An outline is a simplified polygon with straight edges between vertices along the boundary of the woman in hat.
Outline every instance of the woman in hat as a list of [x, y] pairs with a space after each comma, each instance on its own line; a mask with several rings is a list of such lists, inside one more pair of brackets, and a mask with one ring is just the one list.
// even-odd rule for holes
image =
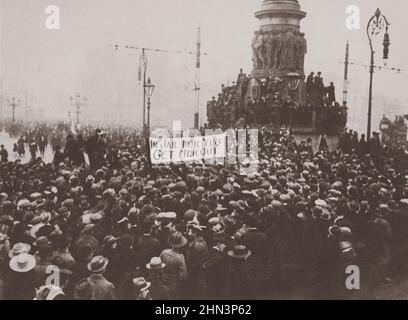
[[4, 294], [4, 298], [7, 300], [31, 300], [35, 298], [36, 294], [35, 290], [37, 281], [34, 270], [36, 263], [35, 257], [27, 253], [21, 253], [11, 258], [9, 263], [10, 271], [7, 276], [5, 283]]

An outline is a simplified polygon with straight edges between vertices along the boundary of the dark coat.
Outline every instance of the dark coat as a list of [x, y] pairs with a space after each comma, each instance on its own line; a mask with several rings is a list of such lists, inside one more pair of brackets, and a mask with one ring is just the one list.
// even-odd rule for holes
[[149, 289], [150, 295], [153, 301], [154, 300], [170, 300], [171, 298], [171, 294], [170, 289], [166, 286], [161, 278], [162, 277], [155, 277], [148, 280], [151, 282], [151, 286]]
[[7, 300], [33, 300], [36, 294], [35, 290], [37, 281], [36, 276], [34, 270], [31, 271], [26, 273], [19, 273], [11, 271], [8, 275], [4, 287], [4, 298]]
[[143, 265], [145, 265], [150, 262], [151, 257], [156, 257], [160, 256], [161, 250], [161, 245], [158, 239], [157, 239], [151, 235], [145, 234], [140, 238], [138, 244], [137, 248], [143, 260]]
[[218, 300], [225, 299], [225, 291], [226, 277], [228, 269], [228, 263], [226, 255], [221, 251], [214, 248], [209, 248], [209, 257], [207, 261], [203, 263], [203, 271], [205, 275], [207, 282], [207, 290], [208, 296], [212, 299]]
[[250, 271], [250, 267], [247, 261], [243, 259], [230, 259], [230, 265], [228, 271], [226, 283], [226, 299], [231, 300], [252, 300], [256, 299], [253, 277]]

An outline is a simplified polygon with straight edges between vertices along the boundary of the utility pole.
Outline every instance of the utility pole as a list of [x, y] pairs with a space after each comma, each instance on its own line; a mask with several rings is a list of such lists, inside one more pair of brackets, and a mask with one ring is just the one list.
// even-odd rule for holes
[[139, 71], [138, 75], [139, 83], [141, 80], [141, 68], [143, 68], [143, 134], [146, 134], [146, 81], [147, 63], [148, 65], [147, 57], [145, 52], [145, 48], [142, 49], [142, 54], [139, 61]]
[[199, 116], [200, 112], [200, 79], [201, 57], [201, 29], [199, 26], [198, 31], [197, 38], [196, 59], [196, 63], [195, 84], [195, 90], [194, 88], [196, 95], [196, 111], [194, 115], [194, 128], [199, 130], [200, 126], [200, 120]]
[[343, 94], [343, 107], [347, 107], [348, 86], [348, 76], [349, 58], [349, 43], [347, 40], [345, 59], [344, 63], [345, 67], [344, 74]]

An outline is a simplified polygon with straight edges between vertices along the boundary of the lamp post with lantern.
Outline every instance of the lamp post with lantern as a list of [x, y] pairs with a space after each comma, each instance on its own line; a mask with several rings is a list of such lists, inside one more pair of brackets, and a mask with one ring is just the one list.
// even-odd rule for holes
[[156, 86], [152, 84], [150, 78], [148, 78], [148, 80], [145, 86], [145, 94], [148, 100], [147, 103], [147, 130], [146, 135], [147, 137], [150, 133], [150, 116], [151, 102], [150, 100], [153, 94], [155, 87]]
[[296, 101], [296, 96], [299, 86], [301, 79], [301, 75], [295, 72], [291, 72], [287, 74], [288, 91], [288, 95], [290, 100], [289, 111], [289, 126], [290, 134], [292, 134], [293, 128], [293, 113]]
[[390, 42], [390, 38], [388, 32], [388, 28], [390, 24], [385, 16], [382, 14], [380, 9], [378, 8], [367, 24], [367, 34], [369, 41], [371, 55], [370, 64], [370, 70], [369, 99], [368, 108], [367, 131], [367, 142], [370, 142], [371, 132], [372, 103], [372, 92], [373, 82], [374, 66], [375, 68], [374, 62], [375, 50], [374, 52], [373, 41], [374, 37], [385, 31], [383, 41], [383, 57], [385, 65], [388, 59]]

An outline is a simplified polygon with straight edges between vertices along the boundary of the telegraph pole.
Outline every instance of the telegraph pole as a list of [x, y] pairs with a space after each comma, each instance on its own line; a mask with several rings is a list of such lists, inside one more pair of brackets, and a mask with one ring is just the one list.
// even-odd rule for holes
[[194, 127], [195, 129], [199, 129], [200, 125], [199, 117], [200, 109], [200, 79], [201, 57], [201, 29], [199, 26], [198, 31], [197, 37], [196, 60], [196, 66], [195, 83], [196, 103], [196, 111], [194, 115]]
[[343, 107], [347, 107], [348, 86], [348, 77], [349, 59], [349, 43], [347, 40], [345, 59], [345, 63], [344, 61], [345, 66], [344, 75], [343, 94]]

